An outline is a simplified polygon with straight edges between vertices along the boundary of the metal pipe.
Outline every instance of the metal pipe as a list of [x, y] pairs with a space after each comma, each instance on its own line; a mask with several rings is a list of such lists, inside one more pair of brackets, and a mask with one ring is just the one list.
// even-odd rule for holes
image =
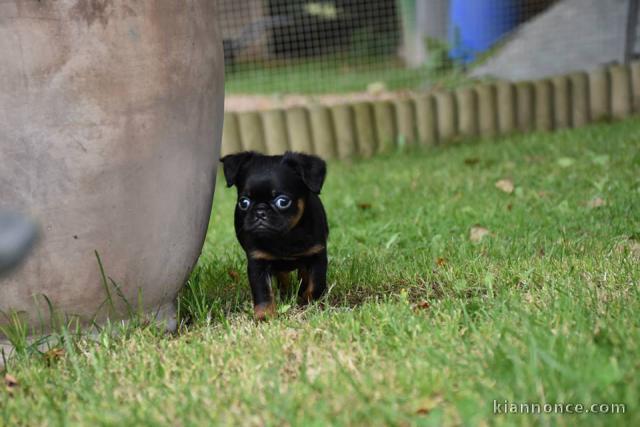
[[627, 22], [625, 36], [625, 41], [623, 62], [626, 64], [630, 63], [633, 58], [637, 35], [638, 14], [639, 6], [639, 0], [628, 0], [628, 9]]

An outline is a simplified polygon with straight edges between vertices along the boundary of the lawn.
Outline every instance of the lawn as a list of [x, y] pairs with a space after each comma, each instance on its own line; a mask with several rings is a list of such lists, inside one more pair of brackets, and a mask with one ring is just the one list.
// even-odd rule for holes
[[434, 86], [450, 88], [469, 82], [458, 69], [447, 72], [435, 70], [429, 64], [416, 68], [407, 68], [394, 59], [383, 60], [376, 58], [368, 60], [350, 61], [340, 58], [322, 58], [318, 59], [292, 60], [285, 63], [238, 64], [234, 71], [227, 70], [225, 82], [225, 89], [228, 94], [282, 94], [286, 93], [307, 94], [358, 92], [366, 91], [370, 83], [383, 83], [386, 88], [392, 90], [424, 88]]
[[[640, 425], [640, 298], [640, 119], [548, 135], [540, 134], [404, 152], [350, 164], [332, 163], [322, 196], [330, 219], [329, 268], [330, 291], [324, 303], [303, 310], [286, 301], [279, 303], [279, 317], [267, 323], [254, 323], [244, 269], [246, 264], [231, 227], [235, 192], [218, 184], [210, 228], [202, 258], [180, 300], [182, 328], [168, 337], [152, 325], [128, 326], [116, 334], [108, 329], [93, 338], [71, 339], [63, 333], [59, 350], [40, 356], [26, 353], [9, 362], [8, 372], [19, 384], [0, 388], [0, 425], [213, 425], [567, 425]], [[625, 414], [542, 415], [494, 414], [494, 402], [575, 403], [625, 403]]]

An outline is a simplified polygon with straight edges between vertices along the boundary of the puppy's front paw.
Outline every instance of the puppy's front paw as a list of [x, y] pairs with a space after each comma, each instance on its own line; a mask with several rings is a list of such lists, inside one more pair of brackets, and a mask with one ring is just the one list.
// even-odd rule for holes
[[254, 306], [254, 316], [256, 320], [261, 321], [265, 321], [271, 318], [275, 317], [276, 313], [275, 304], [271, 302], [272, 303], [265, 303], [259, 304]]

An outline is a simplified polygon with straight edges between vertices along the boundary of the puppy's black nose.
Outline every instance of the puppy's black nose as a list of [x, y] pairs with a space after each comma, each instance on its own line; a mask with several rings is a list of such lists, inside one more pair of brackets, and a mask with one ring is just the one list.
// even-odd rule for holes
[[261, 208], [260, 208], [255, 211], [255, 215], [256, 219], [258, 219], [263, 220], [267, 218], [267, 213], [265, 209]]

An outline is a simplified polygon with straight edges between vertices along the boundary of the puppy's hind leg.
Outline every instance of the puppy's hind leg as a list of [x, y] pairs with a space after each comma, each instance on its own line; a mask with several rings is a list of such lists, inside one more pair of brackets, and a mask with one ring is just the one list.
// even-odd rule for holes
[[304, 305], [319, 299], [326, 291], [327, 257], [326, 251], [323, 251], [310, 258], [307, 266], [298, 270], [299, 277], [301, 281], [300, 288], [298, 294], [298, 299], [300, 304]]

